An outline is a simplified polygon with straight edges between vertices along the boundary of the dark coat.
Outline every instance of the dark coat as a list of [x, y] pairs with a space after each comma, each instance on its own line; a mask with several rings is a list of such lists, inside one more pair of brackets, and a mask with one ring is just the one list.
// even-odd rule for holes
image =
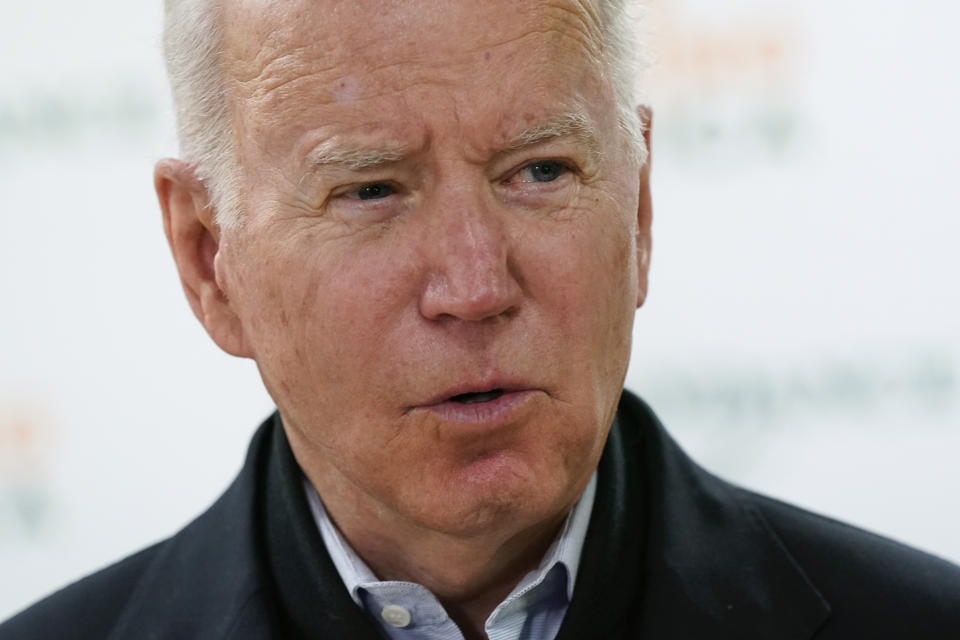
[[[646, 405], [625, 392], [599, 468], [597, 495], [573, 598], [559, 634], [561, 640], [617, 638], [742, 640], [921, 639], [960, 639], [960, 568], [878, 536], [732, 486], [702, 470], [678, 448]], [[351, 600], [327, 554], [309, 512], [297, 468], [276, 415], [259, 428], [240, 476], [211, 508], [175, 536], [63, 589], [0, 626], [0, 640], [22, 639], [281, 638], [378, 638], [378, 632]]]

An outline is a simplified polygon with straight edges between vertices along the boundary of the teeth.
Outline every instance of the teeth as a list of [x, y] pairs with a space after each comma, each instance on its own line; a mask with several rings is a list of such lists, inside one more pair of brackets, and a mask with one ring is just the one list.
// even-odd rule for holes
[[461, 394], [450, 398], [454, 401], [463, 404], [472, 404], [491, 401], [503, 395], [503, 391], [500, 389], [496, 389], [488, 392], [470, 393]]

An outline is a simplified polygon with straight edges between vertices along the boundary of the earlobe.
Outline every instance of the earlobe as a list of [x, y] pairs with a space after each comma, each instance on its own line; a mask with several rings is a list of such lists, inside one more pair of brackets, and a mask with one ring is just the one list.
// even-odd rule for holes
[[652, 200], [650, 188], [650, 173], [652, 157], [651, 141], [652, 111], [648, 106], [639, 106], [638, 112], [643, 128], [643, 138], [647, 151], [644, 164], [640, 167], [639, 178], [639, 190], [637, 218], [637, 252], [638, 286], [637, 304], [638, 308], [644, 304], [647, 295], [651, 248], [652, 248], [651, 228], [652, 224]]
[[191, 308], [216, 344], [233, 356], [250, 357], [244, 339], [243, 327], [217, 277], [216, 268], [220, 246], [220, 237], [206, 187], [189, 164], [175, 159], [164, 159], [157, 163], [154, 174], [154, 184], [163, 216], [164, 230], [175, 261], [183, 288]]

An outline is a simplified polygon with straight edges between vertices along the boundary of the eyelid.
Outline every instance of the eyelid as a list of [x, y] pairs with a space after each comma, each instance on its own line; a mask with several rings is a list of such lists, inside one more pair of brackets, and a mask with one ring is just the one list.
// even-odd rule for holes
[[[364, 201], [357, 197], [358, 192], [365, 187], [380, 185], [386, 186], [392, 190], [391, 195], [397, 195], [402, 193], [402, 186], [391, 180], [372, 180], [344, 185], [334, 188], [330, 193], [329, 199], [346, 197], [351, 200], [358, 201]], [[371, 199], [363, 202], [369, 202], [379, 199]]]
[[[337, 220], [349, 223], [373, 224], [392, 219], [410, 210], [414, 203], [409, 196], [411, 192], [401, 184], [391, 180], [373, 180], [340, 185], [331, 189], [317, 209]], [[360, 190], [371, 185], [382, 185], [390, 191], [382, 197], [362, 199], [358, 195]]]
[[574, 170], [592, 165], [595, 159], [593, 151], [585, 146], [580, 140], [572, 136], [559, 136], [538, 141], [531, 144], [504, 150], [498, 153], [496, 165], [501, 166], [524, 166], [529, 163], [524, 160], [534, 163], [549, 160], [563, 163]]
[[[556, 163], [565, 169], [565, 173], [571, 173], [577, 175], [581, 174], [581, 169], [577, 163], [571, 159], [567, 158], [549, 157], [542, 157], [533, 159], [522, 164], [508, 173], [505, 177], [500, 180], [501, 183], [506, 183], [522, 172], [536, 165], [546, 163]], [[552, 182], [546, 182], [541, 184], [552, 184]]]

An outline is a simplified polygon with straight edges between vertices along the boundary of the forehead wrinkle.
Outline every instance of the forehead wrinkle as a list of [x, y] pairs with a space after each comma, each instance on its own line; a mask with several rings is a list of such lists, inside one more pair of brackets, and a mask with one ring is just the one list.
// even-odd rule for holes
[[560, 31], [564, 35], [576, 40], [589, 54], [598, 55], [602, 49], [603, 36], [601, 22], [596, 12], [596, 8], [590, 0], [561, 1], [547, 4], [548, 15], [557, 23], [550, 29]]
[[[412, 88], [420, 84], [443, 84], [438, 69], [449, 75], [448, 81], [455, 84], [463, 74], [449, 68], [451, 64], [471, 64], [480, 52], [516, 44], [530, 38], [546, 38], [556, 44], [565, 40], [592, 58], [599, 53], [600, 35], [599, 22], [592, 2], [588, 0], [554, 0], [540, 5], [541, 15], [531, 28], [494, 41], [482, 37], [463, 48], [458, 47], [439, 57], [433, 52], [425, 53], [421, 47], [405, 50], [400, 57], [395, 47], [385, 51], [380, 47], [364, 46], [358, 49], [356, 42], [349, 44], [324, 41], [322, 45], [315, 39], [305, 36], [309, 14], [299, 16], [303, 19], [293, 24], [264, 24], [260, 46], [248, 55], [231, 55], [233, 80], [247, 97], [269, 106], [299, 92], [304, 82], [311, 82], [331, 93], [337, 78], [346, 75], [360, 75], [366, 77], [391, 75], [409, 80], [399, 90]], [[381, 82], [362, 82], [357, 97], [376, 97], [387, 89]], [[332, 102], [334, 97], [321, 90], [322, 102]]]
[[[281, 62], [272, 63], [256, 76], [246, 80], [236, 79], [237, 84], [248, 89], [247, 94], [250, 98], [261, 99], [269, 99], [275, 94], [284, 89], [292, 92], [294, 83], [321, 78], [336, 70], [335, 66], [302, 70], [298, 73], [282, 73], [295, 68], [296, 62], [289, 63], [290, 56], [284, 56], [285, 60]], [[279, 72], [273, 73], [272, 69], [279, 66], [283, 68]]]

